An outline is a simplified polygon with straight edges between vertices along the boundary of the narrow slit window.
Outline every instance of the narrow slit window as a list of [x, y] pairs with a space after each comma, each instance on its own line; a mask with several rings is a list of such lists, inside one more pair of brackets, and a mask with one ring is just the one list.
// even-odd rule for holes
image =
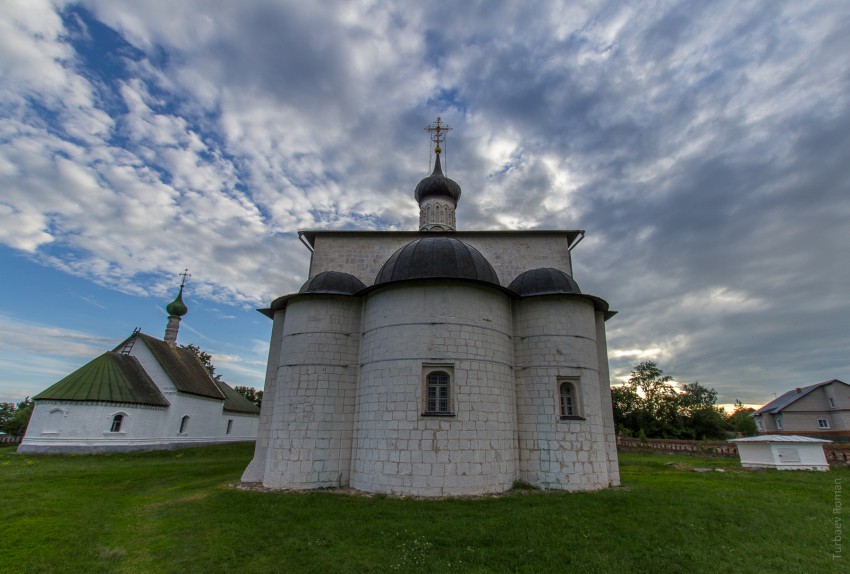
[[565, 417], [568, 416], [577, 416], [576, 405], [575, 389], [572, 383], [564, 382], [560, 386], [560, 406], [561, 416]]
[[230, 418], [227, 422], [226, 433], [227, 435], [231, 434], [233, 424], [233, 420], [231, 419]]
[[182, 417], [180, 425], [179, 432], [181, 434], [185, 434], [187, 431], [190, 418], [188, 415]]

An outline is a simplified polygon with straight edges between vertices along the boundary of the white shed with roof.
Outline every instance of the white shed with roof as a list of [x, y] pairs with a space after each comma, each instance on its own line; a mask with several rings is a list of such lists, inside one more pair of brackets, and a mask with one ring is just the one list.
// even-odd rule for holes
[[766, 468], [827, 471], [829, 468], [822, 445], [831, 442], [827, 440], [794, 435], [765, 435], [760, 436], [735, 439], [731, 442], [737, 443], [741, 464], [745, 468]]

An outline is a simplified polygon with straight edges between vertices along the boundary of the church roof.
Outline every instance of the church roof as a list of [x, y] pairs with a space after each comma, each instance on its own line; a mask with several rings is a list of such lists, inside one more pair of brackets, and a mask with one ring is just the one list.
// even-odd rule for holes
[[397, 250], [384, 264], [376, 277], [375, 284], [380, 284], [411, 279], [432, 278], [469, 279], [500, 285], [497, 275], [492, 266], [477, 249], [457, 239], [441, 236], [418, 239]]
[[358, 292], [366, 287], [357, 277], [347, 273], [335, 271], [326, 271], [318, 274], [306, 281], [301, 288], [299, 293], [314, 293], [341, 294], [350, 295]]
[[252, 414], [259, 414], [260, 410], [257, 406], [223, 381], [219, 380], [214, 382], [219, 389], [225, 396], [225, 402], [223, 406], [223, 410], [232, 412]]
[[528, 296], [548, 294], [571, 293], [581, 293], [579, 286], [571, 276], [564, 272], [553, 268], [540, 268], [523, 272], [511, 282], [507, 288], [521, 296]]
[[[226, 398], [215, 384], [209, 373], [193, 353], [180, 347], [170, 345], [164, 341], [138, 332], [136, 336], [145, 344], [178, 391], [182, 392], [222, 400]], [[126, 341], [115, 348], [119, 349], [125, 345]]]
[[37, 400], [89, 401], [138, 404], [157, 406], [169, 406], [168, 402], [135, 357], [112, 351], [105, 353], [75, 371], [34, 397]]

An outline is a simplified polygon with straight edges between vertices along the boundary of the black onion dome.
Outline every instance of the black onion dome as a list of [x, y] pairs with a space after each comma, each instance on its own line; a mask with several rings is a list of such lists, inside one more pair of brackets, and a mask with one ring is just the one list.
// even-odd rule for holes
[[524, 272], [515, 278], [507, 288], [521, 296], [528, 296], [550, 294], [581, 293], [579, 286], [571, 276], [564, 272], [553, 268], [539, 268]]
[[356, 277], [350, 274], [336, 271], [327, 271], [319, 273], [304, 283], [298, 293], [318, 293], [351, 295], [365, 289], [365, 285]]
[[492, 266], [479, 251], [457, 239], [446, 237], [434, 237], [415, 240], [397, 251], [386, 261], [376, 277], [375, 284], [422, 278], [459, 278], [477, 280], [500, 285], [498, 278]]
[[456, 204], [461, 195], [461, 187], [453, 180], [444, 176], [442, 172], [440, 158], [437, 153], [434, 169], [431, 175], [421, 180], [415, 189], [415, 199], [419, 204], [425, 197], [436, 196], [443, 196], [452, 198]]

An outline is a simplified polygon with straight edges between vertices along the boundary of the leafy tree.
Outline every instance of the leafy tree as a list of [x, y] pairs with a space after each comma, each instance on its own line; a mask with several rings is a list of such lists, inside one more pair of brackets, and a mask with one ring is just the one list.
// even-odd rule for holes
[[2, 431], [15, 436], [24, 436], [34, 407], [34, 402], [27, 396], [25, 400], [20, 402], [15, 405], [14, 413], [5, 421], [2, 427]]
[[731, 415], [727, 418], [727, 427], [733, 432], [742, 434], [744, 436], [755, 436], [758, 432], [755, 420], [751, 415], [756, 410], [750, 407], [745, 407], [740, 400], [735, 400], [735, 409]]
[[212, 356], [208, 353], [202, 350], [197, 346], [193, 344], [186, 345], [181, 345], [182, 348], [193, 353], [207, 370], [212, 378], [216, 381], [221, 381], [221, 374], [217, 375], [215, 372], [216, 369], [212, 363]]
[[14, 415], [16, 408], [15, 403], [9, 402], [0, 402], [0, 429], [1, 431], [6, 421]]
[[637, 436], [642, 432], [649, 438], [679, 438], [683, 433], [682, 422], [678, 406], [678, 394], [671, 383], [672, 377], [664, 375], [655, 362], [647, 361], [639, 364], [633, 368], [630, 378], [621, 386], [612, 388], [612, 398], [614, 405], [615, 423], [619, 432], [632, 436]]
[[697, 440], [725, 438], [725, 413], [721, 407], [716, 406], [717, 392], [695, 382], [683, 384], [679, 396], [680, 410], [683, 417], [686, 437]]
[[247, 399], [256, 405], [258, 408], [261, 407], [263, 396], [263, 390], [258, 390], [252, 387], [246, 386], [233, 386], [234, 390], [241, 394]]
[[717, 392], [696, 382], [683, 384], [680, 391], [672, 384], [673, 378], [667, 375], [652, 361], [641, 362], [633, 368], [630, 378], [620, 386], [611, 388], [616, 431], [629, 436], [645, 436], [649, 438], [674, 438], [695, 439], [720, 438], [724, 436], [725, 416], [721, 408], [716, 406]]

